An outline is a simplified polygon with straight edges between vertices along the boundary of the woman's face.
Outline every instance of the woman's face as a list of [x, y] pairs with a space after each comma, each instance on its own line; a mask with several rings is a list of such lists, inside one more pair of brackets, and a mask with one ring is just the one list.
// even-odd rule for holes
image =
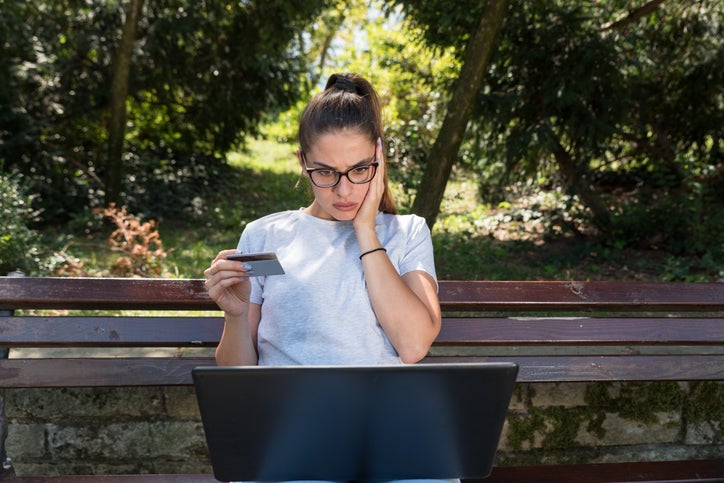
[[[305, 173], [305, 168], [313, 169], [324, 168], [344, 173], [350, 169], [368, 164], [375, 161], [376, 145], [367, 137], [356, 131], [345, 130], [338, 132], [325, 134], [319, 137], [309, 150], [304, 153], [304, 160], [300, 155], [300, 163]], [[352, 184], [347, 177], [341, 176], [338, 184], [332, 187], [324, 188], [317, 187], [312, 183], [315, 200], [304, 212], [310, 215], [329, 220], [350, 221], [354, 219], [368, 191], [370, 184]]]

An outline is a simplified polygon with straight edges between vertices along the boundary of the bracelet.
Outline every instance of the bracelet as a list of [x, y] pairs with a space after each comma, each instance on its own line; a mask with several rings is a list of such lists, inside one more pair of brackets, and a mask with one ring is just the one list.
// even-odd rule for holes
[[379, 251], [382, 251], [387, 252], [386, 248], [382, 247], [379, 247], [365, 252], [360, 255], [359, 258], [360, 260], [365, 256], [372, 253]]

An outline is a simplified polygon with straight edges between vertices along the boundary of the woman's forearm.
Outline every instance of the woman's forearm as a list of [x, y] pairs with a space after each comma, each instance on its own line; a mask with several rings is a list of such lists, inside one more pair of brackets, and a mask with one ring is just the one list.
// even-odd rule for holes
[[258, 361], [258, 357], [254, 341], [251, 333], [249, 319], [249, 309], [238, 315], [231, 315], [225, 314], [224, 326], [221, 338], [215, 354], [217, 365], [221, 366], [240, 365], [257, 365]]
[[420, 270], [400, 276], [392, 265], [385, 252], [379, 251], [363, 257], [363, 263], [370, 299], [377, 318], [391, 342], [404, 362], [409, 363], [417, 362], [425, 356], [440, 330], [441, 318], [435, 283], [430, 276]]

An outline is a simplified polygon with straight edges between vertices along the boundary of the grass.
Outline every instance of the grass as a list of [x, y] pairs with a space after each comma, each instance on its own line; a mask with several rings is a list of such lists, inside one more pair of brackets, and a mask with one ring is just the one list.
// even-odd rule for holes
[[[477, 197], [477, 182], [471, 173], [456, 173], [448, 184], [440, 215], [433, 231], [438, 279], [502, 280], [622, 280], [626, 279], [655, 280], [665, 278], [667, 266], [672, 266], [671, 257], [653, 250], [613, 249], [603, 247], [590, 239], [577, 237], [560, 230], [558, 236], [550, 237], [559, 227], [546, 225], [549, 220], [539, 212], [547, 210], [554, 212], [560, 204], [561, 193], [538, 193], [520, 197], [521, 203], [513, 208], [508, 202], [495, 207], [480, 204]], [[217, 189], [203, 198], [186, 219], [159, 219], [158, 230], [167, 255], [163, 263], [165, 275], [198, 279], [219, 250], [235, 247], [242, 230], [249, 221], [273, 212], [306, 206], [313, 197], [305, 182], [300, 182], [300, 173], [294, 152], [294, 146], [261, 140], [250, 140], [247, 152], [231, 154], [228, 158], [228, 166]], [[86, 274], [103, 276], [117, 254], [110, 251], [107, 241], [110, 230], [78, 230], [79, 222], [62, 230], [45, 234], [65, 257], [81, 265]], [[411, 200], [412, 196], [395, 187], [397, 200]], [[401, 206], [401, 212], [409, 211], [409, 207]], [[683, 260], [677, 267], [686, 265]]]

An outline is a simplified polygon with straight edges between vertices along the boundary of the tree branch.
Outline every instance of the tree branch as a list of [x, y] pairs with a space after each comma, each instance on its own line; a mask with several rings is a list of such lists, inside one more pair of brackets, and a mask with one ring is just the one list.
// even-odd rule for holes
[[611, 22], [604, 25], [599, 29], [602, 31], [620, 29], [651, 13], [659, 7], [665, 0], [652, 0], [639, 7], [629, 11], [628, 15], [616, 21]]

